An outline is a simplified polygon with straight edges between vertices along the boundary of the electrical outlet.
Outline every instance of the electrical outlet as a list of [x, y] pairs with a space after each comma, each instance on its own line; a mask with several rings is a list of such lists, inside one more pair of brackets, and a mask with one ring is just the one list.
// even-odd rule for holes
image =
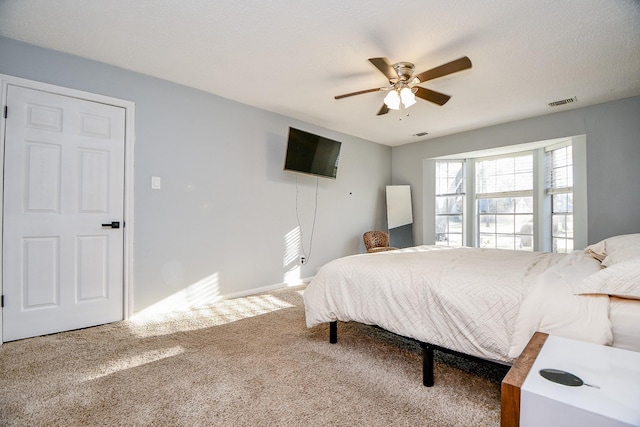
[[300, 258], [300, 262], [301, 264], [305, 264], [307, 260], [305, 256], [301, 256]]

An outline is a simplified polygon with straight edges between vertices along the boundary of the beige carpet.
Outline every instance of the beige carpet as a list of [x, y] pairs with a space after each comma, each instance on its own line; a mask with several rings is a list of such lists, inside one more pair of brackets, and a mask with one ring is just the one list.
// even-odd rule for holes
[[0, 425], [36, 426], [128, 425], [212, 426], [499, 426], [501, 369], [483, 368], [449, 356], [445, 363], [436, 359], [435, 386], [427, 389], [421, 385], [421, 350], [416, 344], [371, 327], [353, 323], [339, 323], [339, 344], [328, 344], [328, 327], [306, 329], [300, 288], [290, 288], [261, 295], [226, 301], [198, 309], [161, 316], [139, 315], [130, 320], [98, 327], [7, 343], [0, 346]]

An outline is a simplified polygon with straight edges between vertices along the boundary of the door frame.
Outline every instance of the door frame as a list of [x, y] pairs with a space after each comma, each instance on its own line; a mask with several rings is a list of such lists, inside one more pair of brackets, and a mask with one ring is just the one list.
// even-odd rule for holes
[[[73, 89], [30, 80], [4, 74], [0, 74], [0, 98], [1, 102], [0, 125], [0, 244], [3, 240], [2, 228], [4, 209], [4, 175], [5, 131], [6, 121], [4, 112], [7, 104], [7, 89], [9, 84], [69, 97], [125, 108], [124, 199], [123, 221], [125, 225], [123, 229], [123, 309], [124, 319], [128, 319], [133, 313], [134, 303], [133, 299], [134, 277], [133, 273], [134, 199], [134, 153], [135, 131], [135, 106], [134, 102]], [[2, 264], [3, 260], [2, 245], [0, 245], [0, 295], [3, 295], [2, 274]], [[0, 307], [0, 346], [3, 342], [3, 308]]]

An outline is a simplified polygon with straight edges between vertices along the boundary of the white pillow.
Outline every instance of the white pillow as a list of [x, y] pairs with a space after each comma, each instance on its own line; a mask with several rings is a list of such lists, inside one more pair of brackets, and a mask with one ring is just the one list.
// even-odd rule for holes
[[633, 234], [623, 234], [605, 239], [593, 245], [587, 246], [585, 252], [602, 262], [603, 267], [609, 267], [620, 262], [623, 262], [640, 256], [640, 232]]
[[606, 257], [602, 262], [602, 266], [609, 267], [618, 263], [626, 261], [633, 258], [640, 257], [640, 233], [634, 234], [626, 234], [612, 237], [604, 240]]
[[640, 257], [617, 263], [590, 276], [583, 280], [574, 287], [573, 292], [576, 295], [593, 294], [601, 294], [615, 296], [623, 298], [640, 299]]

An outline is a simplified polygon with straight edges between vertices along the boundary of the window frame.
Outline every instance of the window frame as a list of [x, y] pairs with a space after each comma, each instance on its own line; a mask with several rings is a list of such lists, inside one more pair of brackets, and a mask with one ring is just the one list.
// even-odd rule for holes
[[422, 159], [423, 209], [421, 216], [422, 224], [416, 224], [421, 235], [423, 244], [435, 244], [435, 162], [442, 160], [466, 160], [467, 189], [466, 193], [467, 203], [464, 223], [466, 227], [463, 238], [465, 246], [476, 246], [477, 226], [474, 209], [475, 194], [473, 180], [468, 177], [474, 177], [474, 160], [478, 158], [529, 151], [534, 151], [534, 162], [538, 162], [534, 170], [535, 189], [534, 194], [534, 210], [537, 216], [534, 227], [534, 250], [550, 252], [552, 248], [550, 215], [545, 213], [550, 211], [549, 197], [544, 194], [544, 168], [539, 167], [544, 163], [544, 147], [549, 147], [562, 142], [570, 142], [572, 146], [573, 172], [574, 182], [573, 190], [574, 250], [585, 248], [588, 244], [587, 191], [587, 139], [585, 134], [519, 144], [502, 146], [466, 152], [458, 151], [458, 154], [448, 154]]

